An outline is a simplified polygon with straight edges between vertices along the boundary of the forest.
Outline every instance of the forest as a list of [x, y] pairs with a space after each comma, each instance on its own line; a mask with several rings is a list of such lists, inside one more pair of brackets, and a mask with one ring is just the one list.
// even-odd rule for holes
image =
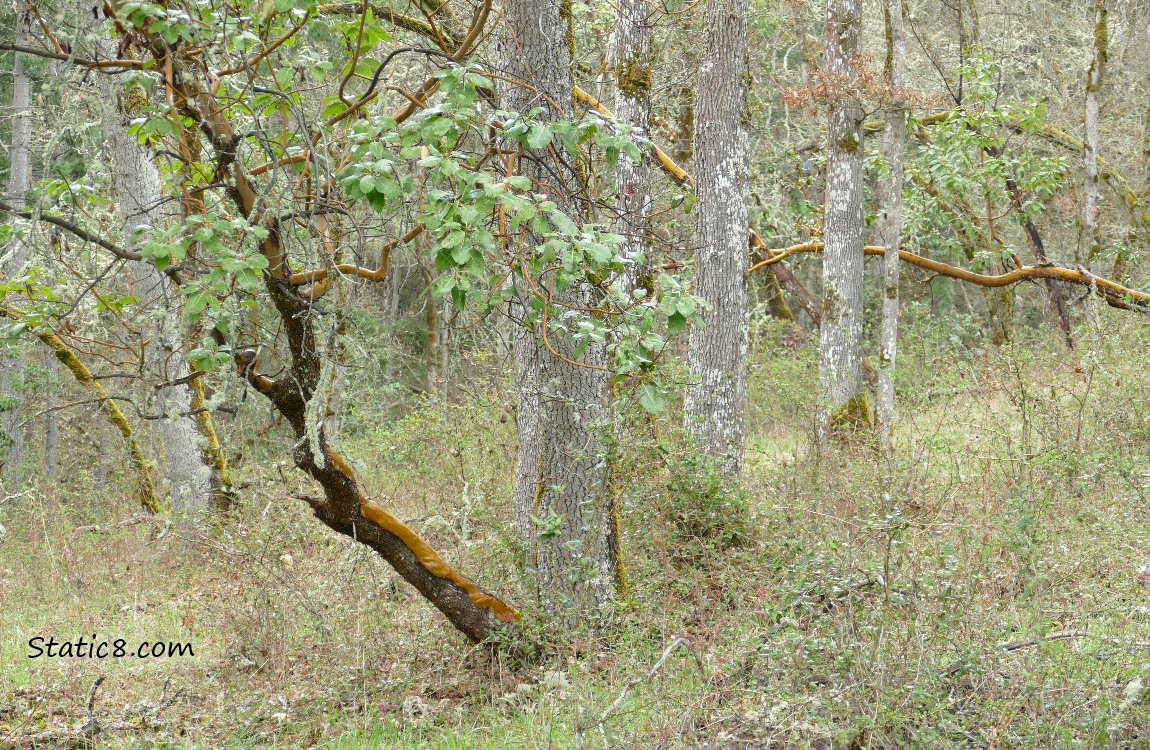
[[849, 750], [904, 748], [1150, 748], [1150, 372], [1138, 362], [1150, 343], [1150, 7], [1140, 0], [304, 0], [13, 0], [0, 13], [0, 748], [725, 748]]

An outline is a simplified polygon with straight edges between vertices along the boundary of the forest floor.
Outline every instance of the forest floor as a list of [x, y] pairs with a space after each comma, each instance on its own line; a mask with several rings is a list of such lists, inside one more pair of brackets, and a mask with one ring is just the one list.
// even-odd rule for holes
[[[863, 439], [818, 453], [811, 446], [817, 355], [811, 344], [772, 326], [762, 331], [753, 355], [748, 456], [744, 490], [727, 488], [675, 447], [672, 407], [661, 418], [637, 417], [629, 427], [621, 470], [628, 591], [599, 638], [568, 637], [530, 666], [506, 662], [471, 647], [370, 551], [321, 527], [290, 493], [306, 489], [275, 429], [258, 438], [256, 419], [233, 429], [247, 438], [235, 471], [245, 484], [236, 517], [214, 529], [181, 532], [150, 520], [113, 528], [77, 530], [136, 517], [133, 501], [112, 484], [99, 496], [83, 471], [10, 497], [0, 510], [7, 537], [0, 545], [0, 748], [81, 746], [85, 732], [102, 746], [194, 748], [248, 747], [397, 748], [1150, 748], [1150, 596], [1150, 373], [1130, 352], [1146, 352], [1150, 329], [1117, 321], [1105, 337], [1085, 333], [1073, 353], [1039, 342], [982, 350], [941, 329], [907, 332], [899, 383], [902, 424], [896, 456], [885, 460]], [[524, 604], [533, 598], [520, 566], [507, 502], [516, 441], [506, 405], [495, 391], [444, 406], [424, 403], [388, 420], [364, 406], [347, 418], [345, 444], [370, 488], [479, 583], [521, 607], [530, 632], [546, 641], [547, 619]], [[150, 659], [28, 658], [32, 637], [76, 638], [192, 643], [195, 655]]]

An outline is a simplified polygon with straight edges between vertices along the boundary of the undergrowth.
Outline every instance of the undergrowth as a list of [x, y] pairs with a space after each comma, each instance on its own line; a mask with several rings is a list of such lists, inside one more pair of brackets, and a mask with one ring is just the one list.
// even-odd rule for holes
[[[1145, 747], [1150, 745], [1150, 714], [1141, 689], [1150, 676], [1150, 509], [1150, 375], [1127, 353], [1146, 349], [1147, 329], [1119, 322], [1106, 336], [1086, 331], [1074, 353], [1041, 339], [982, 349], [931, 327], [909, 328], [899, 371], [900, 418], [895, 455], [887, 459], [866, 442], [815, 450], [811, 415], [817, 370], [814, 342], [773, 323], [760, 333], [752, 365], [746, 481], [736, 488], [685, 449], [673, 411], [627, 419], [619, 468], [628, 589], [605, 633], [555, 639], [533, 664], [515, 663], [473, 648], [369, 550], [322, 528], [292, 494], [312, 490], [291, 466], [282, 429], [248, 414], [229, 429], [247, 438], [237, 467], [244, 500], [233, 518], [194, 533], [149, 520], [122, 527], [76, 530], [136, 517], [128, 482], [114, 475], [98, 494], [84, 470], [10, 494], [0, 511], [7, 534], [0, 546], [0, 739], [82, 726], [96, 676], [107, 677], [94, 694], [92, 714], [106, 727], [100, 742], [121, 747], [715, 748], [1012, 748]], [[552, 635], [525, 574], [510, 507], [516, 438], [502, 383], [491, 379], [490, 388], [458, 393], [450, 402], [412, 401], [402, 413], [373, 413], [370, 398], [357, 399], [343, 441], [372, 495], [418, 529], [459, 569], [522, 609], [529, 631]], [[196, 657], [155, 660], [28, 659], [27, 641], [36, 634], [72, 638], [84, 633], [110, 638], [191, 641]]]

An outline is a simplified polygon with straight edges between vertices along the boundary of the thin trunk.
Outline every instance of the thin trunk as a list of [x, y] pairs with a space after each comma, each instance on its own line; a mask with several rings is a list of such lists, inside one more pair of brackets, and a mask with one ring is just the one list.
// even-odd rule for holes
[[[197, 423], [192, 413], [193, 394], [186, 382], [189, 370], [183, 350], [179, 291], [168, 277], [147, 262], [132, 262], [127, 265], [134, 292], [143, 314], [145, 385], [153, 391], [153, 408], [164, 416], [155, 423], [164, 456], [164, 471], [173, 512], [181, 516], [192, 516], [206, 509], [211, 499], [211, 468], [205, 465], [198, 441]], [[149, 228], [160, 227], [169, 219], [164, 213], [161, 177], [152, 157], [128, 132], [127, 125], [130, 116], [126, 113], [114, 77], [95, 76], [100, 89], [105, 142], [113, 175], [115, 193], [128, 247], [137, 247], [141, 242], [140, 232]]]
[[442, 383], [440, 356], [441, 352], [439, 343], [440, 329], [438, 302], [430, 293], [430, 286], [425, 303], [425, 345], [426, 387], [429, 395], [434, 398], [439, 397]]
[[858, 71], [856, 67], [861, 31], [861, 0], [828, 0], [825, 44], [828, 76], [832, 89], [828, 126], [827, 171], [824, 211], [823, 298], [820, 343], [820, 398], [818, 408], [818, 432], [821, 440], [826, 438], [832, 429], [853, 428], [870, 421], [870, 410], [861, 386], [861, 347], [864, 261], [863, 246], [863, 162], [862, 133], [863, 114], [858, 97]]
[[[651, 34], [652, 28], [651, 5], [644, 0], [619, 0], [616, 10], [616, 20], [608, 63], [616, 83], [615, 116], [634, 126], [645, 136], [649, 136], [651, 115], [650, 94], [652, 79]], [[649, 226], [647, 217], [650, 201], [649, 178], [649, 156], [645, 155], [640, 162], [634, 163], [625, 158], [619, 158], [615, 170], [616, 210], [618, 215], [614, 231], [625, 238], [622, 249], [626, 258], [646, 257]], [[648, 275], [645, 262], [629, 265], [624, 287], [629, 293], [641, 288], [651, 293], [650, 284], [642, 285], [643, 277]]]
[[54, 480], [58, 471], [58, 434], [57, 397], [59, 386], [57, 381], [58, 359], [53, 356], [47, 356], [45, 364], [46, 380], [44, 438], [44, 460], [46, 479]]
[[1098, 131], [1099, 101], [1107, 60], [1108, 33], [1107, 20], [1108, 13], [1105, 0], [1095, 0], [1093, 11], [1094, 30], [1093, 39], [1093, 59], [1087, 74], [1085, 110], [1085, 139], [1084, 228], [1089, 243], [1088, 262], [1093, 273], [1101, 273], [1102, 234], [1099, 222], [1098, 157], [1099, 135]]
[[894, 377], [895, 372], [899, 318], [899, 299], [900, 265], [897, 250], [900, 246], [906, 120], [904, 90], [906, 83], [904, 11], [904, 0], [885, 0], [884, 9], [887, 44], [886, 77], [894, 99], [886, 114], [882, 149], [889, 173], [879, 182], [878, 193], [879, 244], [888, 249], [883, 258], [884, 288], [876, 417], [878, 438], [883, 451], [889, 455], [893, 446], [893, 428], [896, 416]]
[[[443, 300], [439, 316], [440, 328], [439, 336], [440, 342], [440, 359], [441, 379], [440, 398], [446, 408], [449, 397], [450, 371], [450, 331], [449, 322], [451, 318], [452, 305], [450, 300]], [[445, 409], [444, 414], [448, 414]]]
[[[611, 436], [608, 377], [606, 371], [573, 365], [556, 356], [529, 330], [517, 330], [514, 346], [518, 361], [519, 413], [519, 455], [515, 493], [517, 515], [537, 578], [541, 600], [548, 611], [567, 625], [592, 624], [616, 591], [618, 541], [614, 503], [610, 489], [609, 445]], [[508, 28], [504, 44], [504, 64], [511, 78], [530, 84], [532, 88], [510, 86], [506, 98], [509, 109], [524, 112], [552, 101], [563, 110], [549, 113], [551, 117], [570, 117], [573, 88], [571, 75], [574, 46], [570, 0], [507, 0], [503, 6]], [[554, 170], [560, 170], [563, 185], [579, 186], [580, 177], [542, 151], [535, 160], [521, 160], [522, 173], [559, 192]], [[591, 289], [577, 285], [558, 295], [563, 304], [585, 307], [592, 302]], [[591, 343], [579, 358], [582, 363], [600, 368], [608, 362], [605, 346]], [[573, 359], [574, 343], [564, 337], [551, 343], [563, 358]], [[551, 164], [553, 169], [540, 167], [539, 160]], [[578, 203], [578, 197], [568, 195], [569, 203]], [[517, 315], [526, 308], [519, 300]]]
[[709, 0], [706, 11], [703, 44], [698, 75], [695, 126], [698, 201], [695, 208], [696, 260], [695, 292], [711, 308], [701, 313], [704, 325], [690, 330], [687, 359], [692, 382], [685, 397], [686, 426], [701, 450], [720, 461], [730, 474], [737, 477], [742, 468], [747, 371], [749, 310], [746, 271], [748, 264], [749, 204], [748, 160], [749, 154], [747, 97], [748, 69], [748, 5], [737, 0]]
[[[30, 179], [31, 121], [31, 78], [24, 64], [24, 56], [14, 52], [11, 141], [10, 146], [10, 169], [7, 190], [9, 202], [16, 210], [24, 210]], [[22, 460], [24, 440], [19, 424], [22, 413], [25, 371], [26, 365], [23, 345], [17, 342], [11, 355], [3, 359], [3, 394], [10, 399], [10, 408], [3, 412], [2, 426], [11, 443], [4, 463], [17, 471]], [[25, 2], [17, 1], [14, 6], [16, 20], [15, 45], [26, 45], [28, 41], [28, 27], [31, 22]], [[25, 246], [18, 239], [11, 249], [12, 254], [4, 270], [9, 279], [16, 277], [27, 260]]]

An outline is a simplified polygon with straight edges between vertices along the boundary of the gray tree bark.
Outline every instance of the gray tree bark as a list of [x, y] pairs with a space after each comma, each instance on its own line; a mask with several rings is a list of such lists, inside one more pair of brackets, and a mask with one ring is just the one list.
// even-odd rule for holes
[[[651, 113], [650, 92], [652, 81], [651, 33], [652, 27], [652, 6], [644, 0], [620, 0], [616, 8], [616, 19], [608, 63], [616, 82], [615, 114], [618, 119], [631, 124], [649, 137]], [[647, 254], [649, 223], [647, 218], [650, 202], [649, 177], [650, 158], [644, 153], [642, 160], [636, 164], [625, 158], [619, 158], [615, 169], [616, 209], [618, 216], [614, 231], [625, 238], [622, 250], [627, 258]], [[639, 287], [643, 270], [642, 263], [628, 266], [624, 289], [632, 293]]]
[[686, 427], [701, 449], [721, 462], [726, 471], [737, 477], [742, 468], [747, 371], [749, 308], [746, 270], [748, 266], [749, 200], [748, 172], [749, 150], [747, 99], [748, 65], [748, 4], [735, 0], [709, 0], [706, 10], [704, 38], [698, 76], [695, 111], [696, 185], [695, 229], [697, 242], [695, 291], [711, 308], [701, 314], [704, 326], [691, 328], [688, 345], [688, 365], [692, 381], [685, 398]]
[[45, 410], [44, 461], [46, 476], [49, 480], [55, 479], [58, 471], [58, 444], [57, 396], [59, 385], [57, 376], [58, 368], [58, 359], [49, 352], [45, 359], [46, 381]]
[[[24, 65], [23, 54], [13, 53], [14, 58], [9, 180], [7, 187], [9, 203], [17, 210], [24, 209], [30, 180], [31, 120], [31, 78]], [[3, 394], [12, 400], [12, 407], [3, 412], [2, 427], [12, 442], [4, 463], [14, 469], [20, 465], [23, 457], [24, 440], [20, 424], [23, 401], [23, 387], [26, 365], [24, 348], [18, 343], [9, 357], [3, 361]], [[15, 45], [26, 45], [28, 40], [28, 20], [26, 3], [17, 1], [14, 6], [16, 20]], [[22, 242], [16, 241], [11, 249], [12, 255], [5, 265], [5, 271], [10, 278], [18, 273], [27, 261], [26, 251]]]
[[885, 0], [884, 9], [887, 42], [886, 75], [892, 94], [892, 103], [886, 114], [883, 136], [882, 152], [889, 171], [878, 185], [878, 232], [880, 244], [888, 249], [883, 261], [884, 287], [876, 420], [880, 447], [889, 455], [893, 446], [893, 428], [896, 417], [894, 380], [899, 319], [899, 296], [900, 268], [898, 250], [901, 240], [902, 195], [904, 174], [904, 157], [906, 134], [905, 88], [906, 82], [904, 8], [904, 0]]
[[[607, 365], [606, 347], [591, 343], [579, 359], [584, 366], [572, 365], [574, 342], [550, 335], [552, 351], [527, 327], [516, 328], [513, 348], [517, 361], [519, 450], [515, 494], [517, 516], [537, 578], [541, 600], [546, 609], [568, 625], [594, 625], [595, 617], [615, 594], [618, 548], [615, 511], [609, 484], [610, 466], [608, 448], [612, 436], [607, 372], [595, 368]], [[523, 112], [537, 106], [551, 107], [543, 92], [564, 111], [550, 111], [550, 117], [571, 117], [573, 37], [570, 0], [506, 0], [503, 8], [508, 27], [502, 43], [505, 68], [510, 76], [533, 87], [510, 86], [505, 98], [510, 109]], [[541, 151], [533, 156], [551, 165], [547, 170], [534, 161], [522, 159], [519, 169], [562, 205], [577, 205], [579, 199], [566, 193], [553, 175], [558, 171], [565, 185], [580, 185], [579, 177]], [[559, 296], [563, 303], [585, 307], [593, 301], [590, 288], [577, 285]], [[524, 285], [519, 285], [523, 295], [514, 314], [523, 316], [527, 308]], [[533, 248], [522, 248], [524, 255], [534, 252]]]
[[1084, 226], [1089, 244], [1088, 259], [1092, 272], [1100, 273], [1100, 255], [1102, 251], [1102, 235], [1099, 223], [1098, 154], [1098, 140], [1099, 98], [1107, 63], [1108, 31], [1108, 13], [1105, 0], [1095, 0], [1093, 7], [1093, 18], [1094, 26], [1092, 63], [1087, 73], [1085, 107], [1085, 147]]
[[[127, 266], [133, 289], [144, 316], [145, 357], [144, 370], [146, 385], [154, 386], [152, 408], [164, 415], [156, 424], [164, 454], [163, 468], [174, 514], [191, 516], [207, 509], [211, 493], [211, 469], [205, 464], [198, 442], [198, 430], [191, 412], [192, 395], [187, 385], [180, 381], [190, 373], [181, 345], [179, 292], [169, 278], [147, 262], [129, 262]], [[99, 87], [106, 149], [113, 176], [115, 193], [128, 247], [136, 248], [141, 242], [140, 231], [159, 227], [168, 219], [162, 209], [162, 187], [160, 174], [149, 153], [138, 144], [128, 131], [126, 113], [114, 78], [99, 75], [94, 77]]]
[[863, 183], [862, 110], [859, 99], [857, 61], [861, 31], [861, 0], [828, 0], [825, 42], [827, 70], [831, 94], [828, 124], [827, 168], [824, 214], [823, 291], [823, 319], [820, 331], [820, 398], [818, 408], [818, 432], [821, 440], [826, 438], [832, 426], [850, 427], [869, 419], [869, 408], [861, 388], [861, 346], [864, 262], [863, 245]]

